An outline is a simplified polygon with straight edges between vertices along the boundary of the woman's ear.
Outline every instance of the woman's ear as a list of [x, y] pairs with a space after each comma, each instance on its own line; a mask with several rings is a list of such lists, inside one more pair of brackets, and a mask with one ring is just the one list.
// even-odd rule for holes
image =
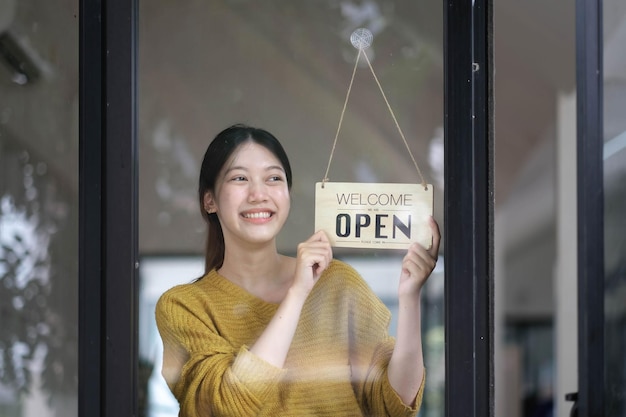
[[208, 214], [212, 214], [217, 212], [217, 206], [215, 203], [214, 197], [210, 191], [207, 191], [204, 195], [203, 201], [203, 205], [205, 210]]

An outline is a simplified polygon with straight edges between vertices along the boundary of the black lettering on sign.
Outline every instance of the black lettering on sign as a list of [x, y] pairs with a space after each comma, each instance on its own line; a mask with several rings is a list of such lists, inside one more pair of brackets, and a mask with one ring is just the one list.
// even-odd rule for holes
[[393, 217], [393, 237], [395, 240], [396, 236], [396, 229], [399, 229], [406, 237], [410, 239], [411, 223], [411, 215], [408, 215], [408, 220], [407, 224], [402, 223], [399, 218], [395, 215]]
[[[351, 220], [349, 214], [339, 214], [336, 218], [336, 235], [340, 237], [348, 237], [350, 234], [350, 226]], [[344, 225], [344, 229], [342, 232], [342, 219], [346, 220], [345, 221]]]
[[370, 224], [370, 216], [367, 214], [358, 214], [357, 213], [356, 218], [355, 237], [360, 238], [361, 236], [361, 228], [364, 227], [368, 227]]
[[375, 237], [381, 239], [385, 239], [389, 237], [386, 235], [382, 235], [381, 230], [382, 229], [386, 227], [386, 226], [382, 224], [382, 219], [388, 217], [388, 215], [384, 214], [377, 214], [376, 216], [376, 220]]
[[379, 194], [375, 193], [364, 195], [360, 193], [336, 193], [336, 197], [338, 205], [346, 205], [361, 206], [365, 205], [376, 206], [412, 206], [412, 194], [389, 194], [383, 193]]
[[[402, 233], [406, 238], [411, 239], [411, 215], [408, 213], [406, 223], [401, 220], [398, 216], [394, 214], [391, 219], [392, 233], [392, 239], [399, 237], [398, 231]], [[350, 215], [346, 213], [341, 213], [336, 216], [335, 232], [338, 237], [346, 238], [350, 236], [352, 228], [352, 219]], [[389, 235], [383, 230], [389, 226], [389, 214], [375, 214], [374, 233], [376, 239], [388, 239]], [[368, 214], [356, 214], [354, 226], [355, 228], [355, 238], [360, 238], [362, 234], [362, 230], [371, 226], [371, 216]]]

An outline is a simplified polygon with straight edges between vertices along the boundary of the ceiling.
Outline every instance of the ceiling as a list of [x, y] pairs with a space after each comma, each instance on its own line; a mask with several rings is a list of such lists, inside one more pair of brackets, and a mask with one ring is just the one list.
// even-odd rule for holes
[[[366, 62], [357, 68], [342, 124], [338, 123], [346, 97], [357, 52], [349, 43], [349, 34], [358, 27], [369, 27], [374, 34], [374, 43], [368, 51], [374, 72], [415, 158], [427, 181], [435, 184], [435, 215], [442, 219], [442, 154], [436, 152], [441, 147], [443, 111], [443, 9], [439, 1], [286, 1], [258, 2], [243, 0], [165, 2], [140, 2], [139, 50], [141, 178], [140, 245], [145, 252], [195, 252], [201, 245], [204, 230], [198, 214], [195, 192], [196, 177], [202, 153], [215, 133], [233, 122], [244, 122], [268, 128], [285, 144], [295, 170], [291, 224], [282, 244], [289, 249], [312, 232], [314, 183], [323, 179], [335, 135], [340, 127], [329, 176], [334, 181], [385, 182], [419, 182], [416, 171], [379, 88]], [[494, 26], [496, 165], [496, 201], [504, 201], [529, 156], [554, 125], [557, 92], [574, 90], [574, 1], [554, 3], [537, 0], [519, 1], [494, 1]], [[165, 241], [162, 236], [177, 236]]]

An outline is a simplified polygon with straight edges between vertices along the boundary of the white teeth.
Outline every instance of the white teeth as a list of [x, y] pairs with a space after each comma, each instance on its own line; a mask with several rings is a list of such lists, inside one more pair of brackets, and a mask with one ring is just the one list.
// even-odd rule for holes
[[250, 213], [244, 214], [244, 217], [249, 218], [255, 219], [258, 218], [268, 218], [272, 215], [268, 212], [259, 212], [255, 213]]

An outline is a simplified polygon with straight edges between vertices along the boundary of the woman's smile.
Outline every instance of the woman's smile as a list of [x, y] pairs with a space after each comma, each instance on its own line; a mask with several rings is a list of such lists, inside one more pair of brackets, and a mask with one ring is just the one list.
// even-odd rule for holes
[[242, 216], [247, 219], [252, 220], [266, 220], [270, 219], [273, 215], [274, 214], [270, 211], [256, 211], [252, 212], [246, 212], [242, 213]]

